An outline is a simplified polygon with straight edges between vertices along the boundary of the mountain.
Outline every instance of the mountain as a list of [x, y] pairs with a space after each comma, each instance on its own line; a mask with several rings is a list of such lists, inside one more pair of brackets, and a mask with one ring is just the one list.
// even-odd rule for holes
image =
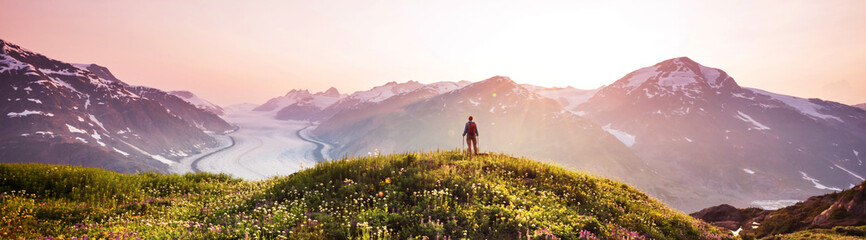
[[590, 90], [578, 89], [570, 86], [562, 88], [550, 88], [540, 87], [528, 84], [521, 84], [521, 86], [542, 96], [559, 101], [566, 109], [580, 115], [586, 114], [575, 110], [577, 106], [585, 102], [602, 88]]
[[479, 148], [483, 151], [506, 151], [521, 156], [528, 156], [549, 161], [554, 159], [558, 164], [605, 176], [616, 176], [629, 182], [639, 183], [654, 177], [644, 164], [623, 144], [606, 132], [600, 126], [567, 111], [557, 101], [539, 96], [517, 84], [508, 77], [498, 76], [486, 80], [470, 84], [462, 88], [442, 93], [422, 90], [392, 97], [378, 103], [365, 105], [355, 111], [344, 111], [321, 123], [312, 133], [329, 142], [336, 143], [337, 147], [331, 152], [331, 156], [354, 155], [364, 155], [369, 152], [396, 152], [458, 148], [463, 144], [461, 128], [469, 115], [473, 115], [479, 125]]
[[[384, 85], [375, 87], [369, 90], [355, 92], [346, 97], [339, 100], [324, 109], [311, 118], [317, 121], [322, 121], [330, 119], [333, 116], [341, 111], [353, 109], [362, 109], [362, 106], [375, 104], [390, 98], [394, 96], [410, 92], [422, 87], [426, 85], [416, 82], [418, 81], [410, 81], [403, 83], [389, 82]], [[454, 83], [456, 86], [462, 83]], [[443, 85], [442, 87], [448, 87]]]
[[741, 236], [763, 237], [789, 233], [811, 229], [829, 229], [840, 226], [859, 226], [866, 225], [866, 185], [866, 181], [848, 190], [818, 196], [810, 197], [806, 200], [778, 210], [763, 210], [756, 208], [738, 209], [729, 205], [723, 205], [707, 208], [692, 214], [692, 216], [731, 231], [737, 231]]
[[[4, 162], [35, 162], [99, 167], [121, 172], [148, 171], [164, 171], [179, 158], [216, 145], [216, 141], [181, 117], [188, 113], [177, 110], [170, 110], [159, 101], [144, 97], [113, 76], [106, 68], [95, 65], [74, 65], [56, 60], [0, 40], [0, 76], [2, 99], [0, 106], [0, 126], [0, 159]], [[187, 104], [189, 109], [198, 109]]]
[[862, 103], [864, 104], [859, 104], [853, 106], [864, 110], [866, 110], [866, 103]]
[[125, 83], [115, 77], [108, 68], [94, 64], [72, 64], [75, 66], [84, 70], [90, 71], [100, 78], [108, 80], [119, 84], [123, 86], [128, 90], [142, 97], [157, 101], [171, 113], [176, 115], [188, 123], [201, 129], [210, 132], [216, 132], [220, 133], [232, 130], [234, 127], [216, 115], [222, 114], [222, 108], [196, 96], [188, 91], [180, 91], [168, 93], [158, 89], [142, 86], [132, 86]]
[[266, 102], [264, 104], [260, 105], [253, 109], [255, 111], [266, 111], [264, 112], [273, 111], [277, 111], [285, 107], [293, 104], [305, 98], [313, 96], [308, 90], [292, 90], [283, 96], [270, 99]]
[[817, 99], [803, 99], [740, 86], [723, 70], [703, 66], [686, 57], [667, 60], [632, 72], [610, 85], [601, 89], [585, 103], [579, 105], [576, 110], [619, 137], [635, 153], [662, 175], [679, 185], [694, 190], [693, 194], [703, 197], [705, 201], [689, 203], [667, 202], [683, 209], [701, 209], [700, 204], [709, 205], [728, 203], [738, 206], [746, 206], [768, 200], [799, 199], [855, 185], [864, 180], [866, 170], [861, 153], [866, 152], [866, 112], [843, 104]]
[[527, 159], [496, 154], [465, 159], [459, 151], [400, 154], [327, 161], [288, 176], [252, 182], [210, 173], [189, 173], [184, 175], [146, 174], [119, 174], [100, 169], [36, 164], [0, 164], [0, 192], [8, 192], [2, 199], [14, 217], [7, 218], [0, 231], [25, 239], [100, 239], [107, 238], [174, 239], [523, 239], [733, 239], [733, 237], [712, 226], [673, 209], [626, 184]]
[[453, 90], [469, 84], [469, 81], [451, 82], [438, 82], [427, 85], [419, 83], [416, 81], [409, 81], [404, 83], [390, 82], [384, 85], [375, 87], [369, 90], [355, 92], [349, 95], [341, 94], [333, 87], [323, 92], [312, 94], [307, 90], [292, 90], [284, 96], [271, 99], [254, 109], [256, 111], [276, 111], [275, 118], [283, 120], [323, 121], [329, 119], [336, 114], [344, 110], [358, 109], [362, 109], [364, 105], [372, 105], [383, 101], [392, 97], [410, 92], [425, 86], [436, 89], [441, 92]]
[[189, 124], [207, 132], [214, 133], [223, 133], [231, 131], [234, 127], [221, 118], [215, 113], [195, 105], [173, 94], [165, 92], [161, 90], [153, 88], [141, 86], [127, 86], [128, 89], [142, 97], [157, 101], [171, 113], [178, 116]]
[[201, 98], [189, 91], [170, 91], [169, 93], [180, 98], [189, 103], [199, 108], [221, 116], [225, 114], [225, 112], [223, 108], [206, 100]]
[[337, 89], [332, 87], [325, 91], [301, 98], [294, 103], [280, 109], [276, 114], [275, 118], [282, 120], [312, 120], [316, 114], [320, 113], [325, 108], [333, 104], [345, 96], [340, 94]]
[[[377, 102], [361, 102], [351, 101], [343, 102], [341, 107], [332, 107], [330, 110], [338, 112], [333, 116], [329, 118], [317, 127], [316, 132], [335, 142], [350, 142], [367, 134], [377, 127], [391, 115], [395, 113], [402, 112], [404, 107], [463, 87], [469, 84], [468, 80], [459, 82], [441, 82], [433, 83], [420, 87], [408, 92], [398, 94]], [[348, 103], [356, 103], [351, 106]], [[345, 108], [337, 111], [338, 108]]]

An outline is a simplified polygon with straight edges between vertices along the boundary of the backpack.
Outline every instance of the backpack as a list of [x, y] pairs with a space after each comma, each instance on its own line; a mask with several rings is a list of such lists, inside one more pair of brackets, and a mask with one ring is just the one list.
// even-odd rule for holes
[[470, 121], [467, 133], [470, 136], [475, 136], [477, 133], [477, 128], [475, 123]]

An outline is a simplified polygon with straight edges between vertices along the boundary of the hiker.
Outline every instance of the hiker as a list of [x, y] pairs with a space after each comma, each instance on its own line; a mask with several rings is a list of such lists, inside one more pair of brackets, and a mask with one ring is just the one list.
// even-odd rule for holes
[[463, 136], [466, 137], [466, 141], [468, 146], [468, 151], [471, 155], [473, 153], [472, 149], [474, 148], [474, 155], [477, 155], [478, 153], [477, 141], [479, 136], [477, 126], [473, 120], [473, 116], [469, 116], [468, 121], [465, 125]]

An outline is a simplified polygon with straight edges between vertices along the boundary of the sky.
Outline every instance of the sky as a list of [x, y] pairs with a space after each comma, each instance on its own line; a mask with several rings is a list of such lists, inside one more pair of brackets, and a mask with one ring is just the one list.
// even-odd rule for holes
[[807, 98], [820, 98], [849, 104], [866, 103], [866, 13], [866, 1], [568, 1], [404, 1], [355, 0], [339, 1], [220, 1], [210, 0], [166, 1], [92, 0], [84, 1], [0, 0], [0, 38], [58, 60], [77, 63], [96, 63], [109, 68], [119, 79], [134, 85], [144, 85], [167, 90], [189, 90], [222, 106], [246, 102], [258, 104], [296, 88], [322, 92], [333, 85], [343, 93], [364, 90], [389, 82], [479, 81], [500, 74], [519, 82], [550, 87], [571, 86], [590, 90], [613, 82], [632, 71], [670, 58], [686, 56], [704, 65], [719, 68], [731, 75], [740, 85]]

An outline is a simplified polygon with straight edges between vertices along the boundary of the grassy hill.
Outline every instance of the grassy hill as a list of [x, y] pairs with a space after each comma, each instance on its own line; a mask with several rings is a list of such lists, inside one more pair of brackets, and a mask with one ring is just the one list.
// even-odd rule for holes
[[625, 184], [526, 159], [497, 155], [464, 159], [459, 151], [399, 154], [328, 161], [289, 176], [253, 182], [234, 179], [229, 176], [203, 173], [179, 175], [152, 174], [120, 174], [100, 169], [36, 164], [0, 164], [0, 218], [0, 239], [36, 239], [41, 237], [91, 239], [437, 239], [720, 239], [731, 238], [714, 227], [672, 209]]

